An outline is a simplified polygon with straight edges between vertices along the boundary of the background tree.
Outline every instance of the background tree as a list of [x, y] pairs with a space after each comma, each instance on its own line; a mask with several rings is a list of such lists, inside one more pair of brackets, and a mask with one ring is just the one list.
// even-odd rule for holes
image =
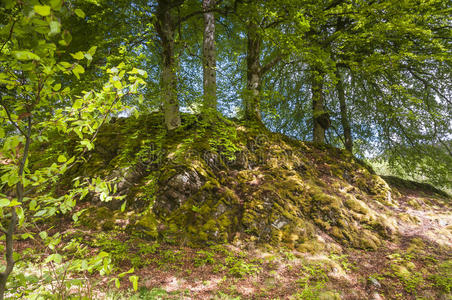
[[203, 80], [204, 102], [204, 109], [208, 114], [214, 112], [215, 114], [217, 110], [216, 81], [216, 59], [215, 36], [215, 16], [213, 10], [216, 4], [214, 0], [203, 0], [202, 4], [204, 24], [203, 41]]

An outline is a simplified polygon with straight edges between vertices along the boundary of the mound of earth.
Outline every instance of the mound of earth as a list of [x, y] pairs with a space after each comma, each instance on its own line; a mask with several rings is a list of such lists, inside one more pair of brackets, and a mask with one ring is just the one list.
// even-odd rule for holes
[[[95, 191], [90, 194], [88, 207], [83, 211], [80, 220], [83, 225], [106, 230], [121, 230], [144, 237], [197, 246], [211, 243], [242, 242], [273, 246], [282, 245], [301, 251], [315, 251], [327, 247], [348, 246], [364, 249], [376, 249], [386, 240], [394, 239], [398, 230], [397, 217], [392, 211], [399, 205], [394, 201], [394, 190], [368, 166], [344, 150], [295, 140], [283, 135], [272, 133], [258, 126], [248, 126], [242, 123], [222, 119], [212, 123], [200, 120], [196, 115], [183, 115], [183, 126], [172, 133], [166, 133], [160, 113], [133, 118], [119, 118], [109, 123], [100, 131], [87, 162], [71, 170], [63, 181], [62, 189], [76, 177], [87, 176], [110, 181], [114, 194], [124, 196], [122, 200], [105, 202], [105, 198]], [[119, 209], [126, 199], [125, 210]], [[68, 144], [56, 147], [75, 147]]]

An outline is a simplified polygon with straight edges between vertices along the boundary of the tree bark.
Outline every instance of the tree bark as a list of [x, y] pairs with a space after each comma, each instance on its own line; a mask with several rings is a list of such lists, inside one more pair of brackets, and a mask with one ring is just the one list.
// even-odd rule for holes
[[256, 23], [251, 22], [248, 24], [247, 37], [247, 94], [244, 98], [245, 104], [245, 119], [253, 121], [261, 121], [260, 104], [261, 82], [261, 68], [260, 61], [261, 43], [261, 39], [258, 33], [258, 27]]
[[177, 77], [176, 72], [177, 66], [175, 54], [175, 35], [176, 31], [175, 24], [171, 11], [171, 1], [158, 0], [156, 30], [161, 40], [162, 52], [162, 59], [163, 61], [161, 75], [161, 89], [163, 101], [163, 109], [165, 121], [165, 124], [168, 130], [172, 130], [178, 128], [181, 123], [179, 108], [179, 104], [177, 96]]
[[322, 74], [315, 70], [312, 75], [311, 84], [312, 101], [313, 117], [313, 141], [316, 143], [325, 143], [325, 129], [322, 125], [321, 119], [325, 112], [324, 109], [323, 81]]
[[349, 152], [353, 153], [353, 143], [350, 124], [348, 116], [348, 111], [347, 107], [346, 102], [344, 87], [341, 75], [339, 69], [336, 69], [336, 76], [338, 81], [336, 85], [340, 106], [341, 122], [343, 129], [344, 138], [345, 142], [345, 147]]
[[[5, 248], [6, 246], [6, 256], [5, 254], [6, 262], [6, 267], [4, 271], [0, 275], [0, 300], [4, 300], [4, 294], [6, 290], [6, 286], [7, 280], [9, 276], [13, 269], [15, 262], [13, 258], [13, 237], [15, 230], [16, 225], [18, 221], [16, 212], [14, 206], [11, 209], [11, 217], [9, 225], [7, 231], [5, 232], [6, 240], [5, 238], [6, 243]], [[19, 190], [19, 187], [16, 189]], [[17, 185], [19, 186], [19, 182]], [[23, 193], [23, 186], [22, 191]]]
[[215, 36], [215, 17], [212, 10], [215, 6], [215, 0], [203, 0], [202, 4], [204, 21], [203, 48], [203, 78], [204, 100], [204, 112], [208, 115], [217, 110], [216, 81], [216, 59]]

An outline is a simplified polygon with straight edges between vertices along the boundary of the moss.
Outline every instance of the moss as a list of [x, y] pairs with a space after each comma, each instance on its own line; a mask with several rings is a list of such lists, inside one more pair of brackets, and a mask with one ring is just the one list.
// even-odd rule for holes
[[413, 216], [409, 214], [405, 213], [401, 213], [398, 215], [398, 219], [402, 221], [407, 223], [418, 224], [421, 222], [419, 218], [417, 216]]
[[357, 243], [354, 246], [357, 248], [368, 249], [373, 250], [377, 250], [380, 245], [381, 245], [381, 241], [375, 236], [371, 234], [366, 234], [362, 237], [357, 239]]
[[350, 208], [351, 209], [356, 212], [366, 215], [370, 213], [370, 210], [368, 206], [361, 201], [355, 199], [353, 196], [350, 195], [349, 194], [344, 203], [346, 207]]
[[416, 199], [411, 199], [407, 201], [407, 204], [412, 207], [417, 209], [421, 208], [421, 206]]
[[158, 224], [156, 216], [150, 211], [147, 211], [141, 216], [135, 224], [134, 229], [135, 233], [139, 232], [141, 234], [139, 235], [144, 234], [145, 236], [150, 237], [154, 239], [158, 237]]
[[80, 223], [81, 224], [91, 229], [109, 231], [115, 229], [115, 221], [116, 219], [113, 211], [106, 207], [90, 207], [82, 213], [79, 219]]
[[341, 300], [341, 297], [339, 293], [332, 291], [323, 291], [325, 292], [320, 292], [317, 299], [322, 300]]
[[377, 217], [373, 219], [366, 223], [370, 226], [370, 227], [380, 235], [388, 239], [392, 239], [395, 232], [395, 230], [388, 222], [385, 218], [381, 216], [377, 216]]
[[[274, 134], [257, 127], [249, 127], [232, 122], [207, 123], [197, 120], [197, 116], [183, 114], [182, 128], [168, 134], [161, 126], [162, 115], [139, 118], [119, 119], [100, 134], [93, 155], [93, 166], [85, 166], [88, 176], [113, 176], [115, 169], [133, 168], [141, 154], [153, 144], [159, 153], [160, 161], [141, 161], [146, 168], [126, 192], [132, 207], [143, 212], [130, 218], [132, 231], [154, 238], [159, 237], [198, 245], [210, 242], [225, 242], [232, 239], [238, 232], [247, 234], [259, 243], [277, 246], [281, 244], [291, 248], [309, 248], [316, 231], [321, 230], [343, 245], [376, 250], [384, 238], [391, 237], [395, 227], [390, 218], [385, 218], [384, 206], [392, 202], [392, 192], [389, 186], [368, 168], [353, 158], [351, 154], [329, 146], [317, 146], [311, 143], [297, 141], [279, 134]], [[107, 229], [115, 228], [115, 217], [101, 216], [101, 218], [111, 220], [98, 225]], [[95, 222], [87, 221], [90, 226], [98, 227]], [[116, 136], [111, 146], [107, 141]], [[184, 179], [191, 181], [186, 185]], [[375, 204], [381, 209], [374, 209]]]
[[339, 240], [344, 240], [344, 237], [345, 239], [343, 232], [337, 227], [335, 226], [331, 228], [329, 232], [332, 236]]
[[308, 241], [307, 241], [298, 245], [297, 248], [298, 251], [302, 252], [315, 253], [319, 253], [325, 250], [325, 244], [318, 241], [318, 240], [313, 239]]
[[425, 248], [425, 244], [422, 239], [418, 238], [412, 238], [407, 248], [407, 253], [417, 252], [421, 251]]

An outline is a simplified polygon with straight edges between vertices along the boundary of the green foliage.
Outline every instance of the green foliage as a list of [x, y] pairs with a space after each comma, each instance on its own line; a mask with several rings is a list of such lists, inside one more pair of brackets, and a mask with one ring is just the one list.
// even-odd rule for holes
[[215, 263], [216, 261], [215, 257], [215, 253], [209, 251], [203, 250], [201, 250], [197, 252], [197, 257], [195, 257], [194, 264], [197, 268], [198, 267], [206, 265], [211, 265]]
[[111, 233], [100, 233], [95, 236], [92, 242], [93, 246], [97, 247], [108, 253], [111, 257], [114, 264], [118, 265], [126, 260], [130, 259], [130, 249], [129, 244], [118, 239], [113, 239]]
[[[77, 200], [85, 197], [91, 189], [105, 202], [114, 198], [109, 194], [115, 191], [113, 187], [99, 179], [76, 180], [72, 189], [63, 194], [55, 192], [54, 186], [61, 176], [75, 165], [84, 161], [86, 153], [92, 150], [100, 127], [114, 114], [126, 108], [120, 100], [136, 93], [144, 82], [140, 77], [140, 71], [133, 70], [126, 73], [124, 63], [107, 70], [108, 77], [100, 91], [90, 90], [84, 92], [82, 96], [76, 96], [67, 82], [61, 80], [72, 75], [78, 80], [92, 61], [96, 51], [95, 45], [88, 50], [71, 53], [67, 47], [70, 42], [70, 35], [67, 30], [63, 30], [60, 20], [72, 12], [69, 7], [64, 7], [61, 1], [52, 1], [50, 5], [34, 5], [35, 1], [13, 2], [0, 7], [0, 16], [8, 16], [0, 31], [2, 43], [0, 47], [0, 87], [1, 99], [0, 103], [1, 147], [1, 157], [7, 161], [0, 166], [0, 174], [2, 179], [1, 190], [8, 192], [14, 187], [19, 191], [10, 200], [3, 194], [0, 209], [0, 215], [15, 224], [17, 215], [19, 228], [23, 230], [32, 224], [60, 214], [66, 214], [74, 208]], [[110, 273], [106, 253], [101, 252], [94, 260], [77, 260], [63, 263], [63, 256], [55, 251], [42, 263], [51, 267], [50, 272], [55, 273], [59, 293], [66, 294], [66, 271], [90, 271], [101, 268], [101, 276]], [[78, 137], [76, 152], [68, 153], [59, 151], [44, 166], [33, 164], [40, 153], [34, 151], [34, 144], [49, 143], [51, 134], [56, 132], [62, 135], [73, 135]], [[46, 232], [41, 232], [40, 236], [45, 242], [45, 246], [54, 251], [61, 240], [59, 233], [49, 237]], [[67, 61], [61, 56], [65, 53], [71, 54], [73, 61]], [[78, 8], [74, 12], [80, 17], [84, 17], [84, 12]], [[24, 196], [24, 190], [33, 191], [31, 195]], [[7, 241], [7, 247], [14, 247], [11, 243]], [[53, 276], [45, 275], [50, 280]]]
[[230, 274], [237, 277], [243, 277], [246, 275], [253, 275], [258, 274], [261, 269], [261, 268], [258, 264], [250, 262], [245, 261], [243, 258], [235, 256], [229, 256], [225, 258], [225, 264], [227, 267]]
[[356, 268], [353, 263], [350, 263], [348, 259], [348, 255], [342, 254], [344, 255], [338, 255], [333, 253], [329, 255], [329, 258], [339, 263], [343, 269], [344, 270], [347, 272], [349, 272], [355, 269]]
[[447, 294], [451, 293], [452, 289], [452, 261], [448, 259], [448, 261], [441, 263], [438, 268], [438, 273], [430, 275], [428, 279], [432, 281], [433, 281], [433, 285], [438, 288], [443, 292]]
[[416, 271], [415, 265], [411, 261], [414, 255], [410, 254], [404, 254], [394, 253], [389, 256], [391, 263], [390, 268], [392, 272], [387, 274], [390, 276], [399, 279], [402, 283], [403, 287], [406, 292], [416, 294], [416, 292], [419, 288], [424, 282], [423, 274]]
[[241, 150], [237, 145], [237, 139], [238, 141], [237, 133], [234, 128], [230, 126], [226, 123], [218, 122], [214, 125], [214, 129], [211, 133], [211, 137], [209, 139], [209, 143], [213, 148], [217, 150], [219, 154], [226, 158], [227, 161], [232, 161], [236, 158], [235, 153]]
[[300, 279], [297, 280], [297, 282], [303, 290], [301, 292], [296, 294], [295, 297], [299, 299], [318, 299], [320, 294], [325, 287], [325, 285], [328, 281], [328, 278], [321, 264], [314, 264], [312, 265], [304, 265]]
[[[11, 276], [9, 284], [13, 297], [25, 297], [28, 299], [40, 299], [40, 297], [46, 297], [49, 299], [57, 299], [79, 297], [86, 297], [87, 299], [91, 297], [92, 289], [99, 283], [95, 281], [86, 283], [85, 278], [96, 272], [102, 276], [106, 276], [112, 273], [113, 267], [111, 258], [108, 253], [101, 251], [94, 255], [84, 246], [74, 239], [62, 248], [61, 241], [56, 244], [54, 238], [41, 233], [41, 237], [45, 243], [54, 243], [54, 245], [48, 247], [55, 250], [43, 261], [41, 254], [37, 251], [22, 252], [22, 254], [28, 256], [26, 261], [18, 261]], [[57, 247], [61, 248], [61, 252], [56, 250]], [[33, 262], [31, 258], [35, 259]]]
[[151, 289], [143, 288], [139, 288], [137, 293], [123, 292], [115, 292], [111, 293], [111, 292], [107, 295], [106, 299], [111, 300], [139, 300], [137, 299], [143, 300], [166, 299], [180, 299], [190, 295], [184, 291], [180, 291], [168, 292], [161, 288], [155, 288]]

